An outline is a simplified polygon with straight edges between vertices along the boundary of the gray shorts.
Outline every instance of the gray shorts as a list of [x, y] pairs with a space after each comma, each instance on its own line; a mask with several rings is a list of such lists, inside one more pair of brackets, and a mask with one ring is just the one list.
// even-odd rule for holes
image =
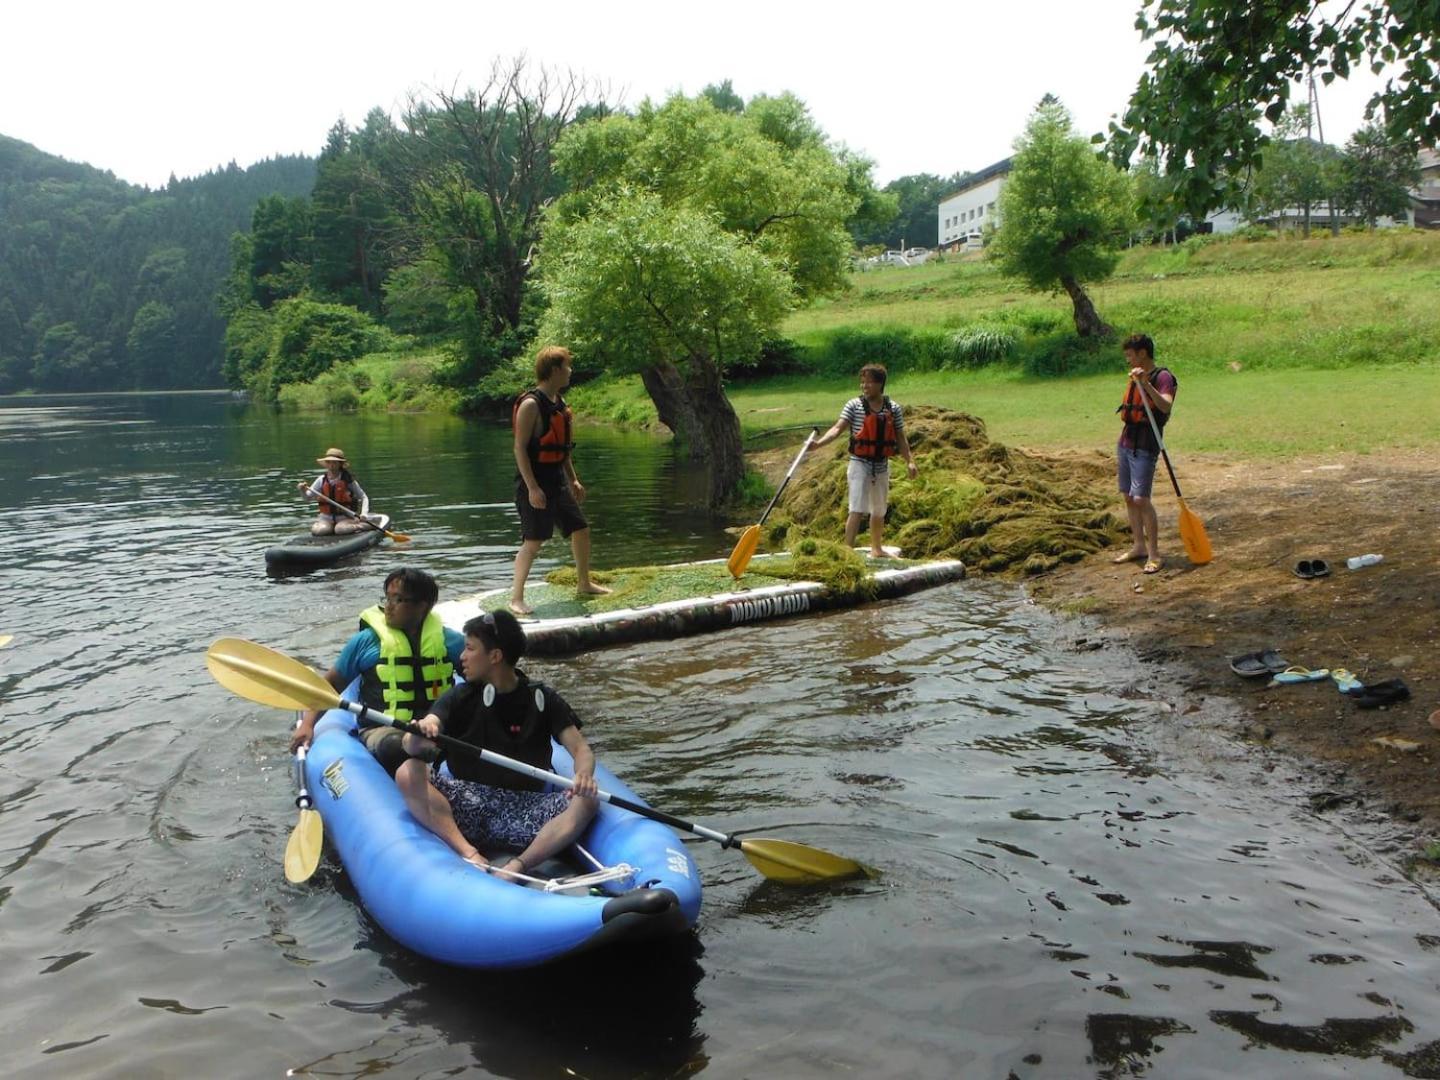
[[571, 801], [564, 791], [546, 792], [523, 791], [496, 787], [477, 782], [457, 779], [447, 773], [432, 770], [431, 781], [449, 803], [457, 826], [466, 839], [478, 847], [501, 848], [523, 851], [546, 824], [565, 810]]
[[1130, 498], [1150, 498], [1158, 459], [1155, 453], [1121, 446], [1117, 446], [1117, 480], [1120, 493]]

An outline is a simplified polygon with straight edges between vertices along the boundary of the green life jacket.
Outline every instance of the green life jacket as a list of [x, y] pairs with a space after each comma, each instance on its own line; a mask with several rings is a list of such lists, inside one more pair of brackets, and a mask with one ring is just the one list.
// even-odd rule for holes
[[364, 611], [360, 618], [361, 625], [375, 632], [380, 642], [380, 659], [374, 670], [362, 674], [362, 698], [368, 706], [377, 694], [385, 711], [398, 720], [413, 720], [424, 716], [433, 702], [453, 683], [454, 668], [448, 658], [443, 623], [433, 611], [427, 615], [421, 629], [419, 644], [420, 656], [418, 666], [415, 661], [410, 638], [404, 632], [387, 625], [382, 608], [378, 605]]

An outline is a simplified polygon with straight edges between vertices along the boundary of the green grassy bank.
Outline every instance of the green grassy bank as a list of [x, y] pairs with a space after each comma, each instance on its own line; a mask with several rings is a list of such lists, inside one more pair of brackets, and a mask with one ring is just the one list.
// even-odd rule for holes
[[[1145, 331], [1156, 339], [1158, 358], [1180, 377], [1179, 400], [1170, 436], [1176, 451], [1271, 456], [1426, 445], [1440, 435], [1440, 234], [1396, 229], [1311, 238], [1280, 237], [1264, 240], [1193, 238], [1177, 246], [1134, 248], [1124, 254], [1113, 278], [1091, 289], [1098, 311], [1121, 334]], [[1113, 410], [1123, 387], [1123, 361], [1114, 341], [1095, 348], [1074, 338], [1067, 298], [1032, 293], [995, 271], [983, 257], [972, 256], [908, 268], [886, 268], [853, 274], [848, 293], [793, 314], [782, 330], [795, 347], [776, 363], [788, 374], [733, 379], [728, 389], [747, 437], [806, 423], [828, 426], [853, 390], [859, 364], [876, 359], [890, 367], [892, 395], [907, 405], [935, 404], [982, 417], [994, 441], [1040, 449], [1111, 445], [1116, 428]], [[284, 388], [283, 403], [302, 408], [454, 410], [461, 393], [434, 385], [444, 354], [434, 351], [375, 355], [335, 368], [311, 384]], [[569, 395], [583, 418], [642, 427], [656, 424], [654, 411], [637, 377], [589, 381]]]
[[[1176, 450], [1276, 456], [1434, 444], [1440, 435], [1440, 234], [1388, 229], [1377, 233], [1261, 241], [1193, 239], [1175, 247], [1131, 249], [1111, 280], [1092, 289], [1097, 309], [1122, 334], [1141, 330], [1155, 337], [1159, 360], [1176, 371], [1181, 386], [1170, 437]], [[983, 418], [994, 441], [1041, 449], [1112, 445], [1117, 424], [1113, 412], [1123, 388], [1123, 358], [1114, 342], [1093, 351], [1074, 348], [1067, 298], [1033, 294], [995, 272], [982, 258], [856, 273], [850, 293], [793, 315], [784, 332], [801, 345], [808, 372], [732, 383], [728, 391], [747, 436], [801, 424], [829, 425], [855, 386], [854, 370], [868, 358], [887, 363], [896, 400], [961, 410]], [[576, 403], [590, 416], [634, 423], [654, 414], [638, 380], [604, 380], [576, 390]], [[948, 364], [943, 346], [947, 339], [984, 326], [1004, 332], [1011, 340], [1008, 359], [976, 367], [961, 357]], [[1079, 373], [1045, 376], [1032, 373], [1059, 357]]]

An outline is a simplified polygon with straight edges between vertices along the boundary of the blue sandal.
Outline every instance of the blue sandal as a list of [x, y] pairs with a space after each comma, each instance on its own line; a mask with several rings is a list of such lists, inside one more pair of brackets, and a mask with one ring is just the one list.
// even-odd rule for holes
[[1320, 669], [1312, 670], [1299, 666], [1292, 666], [1284, 671], [1274, 674], [1270, 685], [1287, 684], [1318, 681], [1330, 678], [1332, 673], [1329, 669]]
[[1350, 672], [1343, 668], [1332, 669], [1330, 674], [1341, 693], [1351, 693], [1364, 688], [1364, 684]]

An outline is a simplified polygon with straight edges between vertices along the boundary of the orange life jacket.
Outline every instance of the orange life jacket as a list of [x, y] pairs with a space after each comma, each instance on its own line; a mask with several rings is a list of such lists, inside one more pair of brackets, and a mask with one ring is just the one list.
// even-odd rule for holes
[[849, 442], [849, 452], [852, 456], [869, 461], [883, 461], [893, 456], [898, 451], [890, 399], [885, 395], [880, 411], [872, 411], [863, 395], [860, 400], [865, 416], [859, 432], [851, 435]]
[[[1116, 410], [1121, 416], [1123, 424], [1147, 428], [1149, 423], [1146, 414], [1145, 406], [1140, 397], [1140, 391], [1133, 380], [1127, 380], [1125, 395], [1120, 406]], [[1152, 408], [1157, 428], [1163, 429], [1169, 417], [1168, 413]], [[1163, 371], [1168, 372], [1168, 368], [1155, 367], [1146, 378], [1154, 388], [1159, 373]]]
[[[320, 478], [320, 493], [337, 503], [351, 510], [357, 509], [348, 483], [354, 479], [347, 471], [342, 470], [340, 478], [332, 481], [327, 473]], [[333, 515], [335, 508], [321, 502], [319, 506], [319, 513]]]
[[521, 405], [528, 397], [535, 400], [540, 410], [541, 418], [541, 434], [537, 437], [532, 433], [527, 444], [527, 451], [532, 465], [560, 466], [567, 460], [574, 446], [572, 439], [572, 414], [562, 397], [552, 401], [537, 387], [518, 396], [512, 408], [512, 429]]

